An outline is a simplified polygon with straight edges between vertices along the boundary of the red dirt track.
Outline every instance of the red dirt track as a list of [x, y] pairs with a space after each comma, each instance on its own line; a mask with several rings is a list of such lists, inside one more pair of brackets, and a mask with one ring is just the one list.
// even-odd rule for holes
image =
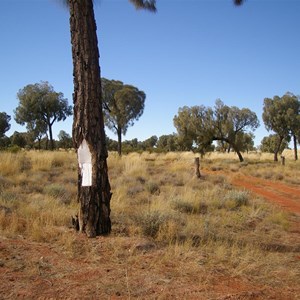
[[281, 206], [282, 208], [286, 210], [300, 215], [300, 188], [281, 183], [263, 179], [250, 176], [240, 175], [232, 178], [232, 184], [238, 187], [242, 187], [262, 197], [268, 201]]

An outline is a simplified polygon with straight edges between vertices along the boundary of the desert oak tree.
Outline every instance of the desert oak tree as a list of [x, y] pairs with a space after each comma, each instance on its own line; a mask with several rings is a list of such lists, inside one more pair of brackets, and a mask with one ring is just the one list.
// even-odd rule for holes
[[[27, 129], [32, 132], [37, 128], [47, 127], [49, 132], [51, 150], [55, 149], [54, 148], [52, 129], [54, 122], [58, 122], [64, 120], [72, 114], [72, 108], [68, 104], [68, 100], [64, 98], [63, 94], [59, 92], [55, 92], [52, 86], [47, 81], [34, 84], [30, 84], [19, 90], [17, 96], [19, 100], [19, 106], [14, 110], [16, 122], [22, 125], [27, 124]], [[44, 124], [44, 127], [41, 125]]]
[[189, 145], [196, 144], [200, 152], [202, 153], [211, 146], [212, 141], [219, 141], [229, 144], [237, 154], [241, 162], [243, 161], [243, 157], [241, 153], [243, 146], [240, 141], [245, 141], [245, 135], [249, 134], [259, 126], [259, 122], [255, 113], [246, 108], [240, 109], [234, 106], [230, 107], [224, 104], [221, 100], [217, 100], [214, 108], [202, 106], [184, 107], [179, 109], [178, 115], [174, 116], [174, 124], [177, 130], [179, 137], [182, 137], [182, 140], [186, 140]]
[[[70, 13], [70, 25], [73, 63], [73, 72], [74, 90], [73, 97], [74, 111], [73, 128], [72, 132], [73, 138], [73, 142], [78, 154], [78, 200], [80, 203], [80, 209], [78, 218], [80, 231], [85, 232], [88, 237], [109, 234], [111, 230], [110, 209], [111, 190], [108, 176], [106, 139], [104, 128], [104, 121], [102, 107], [101, 79], [100, 72], [98, 43], [96, 30], [96, 25], [92, 0], [67, 0]], [[143, 8], [155, 11], [155, 1], [143, 1], [134, 0], [130, 1], [138, 8]]]
[[0, 112], [0, 138], [3, 138], [5, 134], [5, 132], [9, 130], [10, 129], [10, 125], [9, 123], [11, 119], [11, 117], [4, 112]]
[[122, 143], [122, 134], [125, 135], [129, 126], [133, 126], [135, 120], [138, 120], [142, 114], [144, 109], [144, 105], [146, 96], [144, 92], [139, 90], [135, 87], [131, 85], [124, 85], [122, 81], [108, 80], [102, 77], [102, 98], [104, 109], [104, 119], [106, 126], [117, 134], [118, 138], [118, 154], [121, 155], [122, 151], [121, 147]]
[[[105, 141], [104, 122], [102, 108], [102, 104], [100, 75], [99, 54], [93, 6], [93, 0], [65, 0], [69, 6], [70, 16], [70, 24], [73, 64], [74, 88], [73, 100], [74, 106], [73, 137], [73, 143], [77, 150], [82, 146], [87, 156], [91, 161], [91, 186], [82, 186], [82, 170], [80, 164], [78, 170], [78, 199], [80, 203], [79, 224], [79, 229], [91, 237], [102, 234], [107, 234], [111, 231], [110, 210], [110, 202], [111, 196], [110, 187], [107, 170], [107, 151]], [[146, 9], [153, 12], [156, 12], [156, 0], [129, 0], [138, 9]], [[234, 0], [235, 4], [241, 4], [243, 0]]]

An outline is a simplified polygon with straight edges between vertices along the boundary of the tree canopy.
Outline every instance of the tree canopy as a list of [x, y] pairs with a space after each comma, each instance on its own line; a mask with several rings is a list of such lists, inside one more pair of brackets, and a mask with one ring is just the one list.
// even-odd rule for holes
[[10, 129], [10, 123], [9, 123], [11, 119], [11, 116], [8, 115], [4, 112], [0, 112], [0, 138], [2, 138], [4, 137], [6, 132]]
[[68, 105], [68, 101], [61, 92], [55, 92], [53, 87], [47, 82], [39, 82], [41, 83], [30, 84], [19, 90], [17, 96], [19, 100], [19, 104], [15, 111], [15, 118], [16, 122], [22, 125], [26, 123], [28, 131], [33, 132], [38, 136], [46, 131], [48, 127], [51, 149], [55, 148], [54, 147], [52, 132], [52, 126], [54, 122], [64, 121], [69, 116], [72, 114], [72, 107]]
[[122, 134], [125, 135], [129, 126], [133, 126], [134, 121], [138, 120], [143, 113], [145, 100], [146, 96], [144, 92], [139, 90], [135, 87], [131, 85], [127, 85], [120, 81], [110, 80], [103, 78], [101, 79], [102, 87], [102, 100], [104, 108], [104, 118], [106, 126], [118, 135], [119, 150], [118, 151], [121, 156], [121, 138]]
[[[278, 142], [280, 138], [277, 134], [270, 134], [270, 135], [263, 138], [261, 142], [260, 149], [262, 152], [275, 153], [276, 150], [278, 145]], [[283, 140], [280, 145], [278, 152], [280, 155], [284, 150], [284, 149], [288, 147], [288, 141], [284, 139]]]
[[278, 154], [281, 144], [284, 139], [290, 140], [291, 135], [294, 139], [295, 159], [297, 159], [297, 149], [296, 145], [297, 134], [300, 129], [300, 103], [298, 97], [297, 97], [290, 93], [287, 93], [281, 97], [275, 96], [272, 98], [265, 98], [264, 101], [263, 112], [262, 116], [265, 126], [267, 130], [275, 132], [278, 136], [277, 145], [274, 152], [274, 160], [278, 162]]
[[256, 114], [247, 108], [230, 107], [224, 104], [221, 100], [217, 100], [214, 108], [202, 106], [184, 107], [179, 109], [178, 115], [174, 117], [174, 124], [183, 143], [187, 149], [192, 147], [195, 144], [200, 152], [203, 154], [211, 145], [213, 141], [221, 141], [229, 144], [237, 154], [240, 160], [243, 161], [243, 158], [240, 152], [243, 150], [241, 141], [246, 139], [245, 133], [249, 131], [248, 135], [260, 125]]

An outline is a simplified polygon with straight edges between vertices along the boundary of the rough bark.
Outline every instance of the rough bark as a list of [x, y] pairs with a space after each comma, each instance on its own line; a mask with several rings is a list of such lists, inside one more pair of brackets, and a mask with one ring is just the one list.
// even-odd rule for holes
[[298, 160], [297, 145], [297, 139], [295, 135], [293, 135], [294, 150], [294, 157], [295, 161]]
[[239, 161], [242, 162], [244, 161], [243, 157], [236, 144], [228, 139], [227, 138], [219, 137], [213, 137], [212, 140], [215, 141], [222, 141], [228, 143], [230, 148], [232, 147], [237, 154], [239, 158]]
[[280, 136], [279, 139], [277, 146], [274, 152], [274, 161], [276, 161], [277, 163], [278, 159], [278, 154], [280, 150], [281, 144], [284, 138], [285, 137]]
[[117, 132], [118, 138], [118, 153], [120, 157], [122, 154], [122, 133], [121, 128], [118, 128]]
[[85, 138], [92, 156], [92, 182], [91, 186], [82, 186], [82, 178], [80, 165], [78, 168], [78, 201], [80, 202], [79, 221], [79, 229], [90, 237], [101, 235], [109, 234], [111, 230], [110, 211], [110, 202], [111, 196], [109, 179], [108, 178], [107, 157], [108, 155], [105, 142], [105, 136], [101, 97], [101, 88], [98, 43], [96, 32], [96, 25], [94, 15], [92, 0], [69, 0], [71, 37], [72, 47], [74, 86], [73, 102], [74, 106], [73, 137], [73, 141], [76, 151]]
[[52, 130], [52, 126], [49, 122], [48, 126], [49, 130], [50, 145], [50, 150], [53, 151], [54, 149], [54, 144]]
[[196, 177], [199, 178], [201, 177], [200, 168], [200, 159], [201, 158], [197, 157], [194, 159], [195, 173]]

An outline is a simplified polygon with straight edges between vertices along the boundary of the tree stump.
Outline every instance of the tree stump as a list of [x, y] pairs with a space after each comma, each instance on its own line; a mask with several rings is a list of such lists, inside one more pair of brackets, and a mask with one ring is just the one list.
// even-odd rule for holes
[[281, 156], [281, 163], [284, 167], [285, 163], [285, 156]]
[[195, 174], [197, 178], [200, 178], [201, 177], [200, 170], [200, 158], [198, 157], [196, 157], [194, 161], [195, 170]]

